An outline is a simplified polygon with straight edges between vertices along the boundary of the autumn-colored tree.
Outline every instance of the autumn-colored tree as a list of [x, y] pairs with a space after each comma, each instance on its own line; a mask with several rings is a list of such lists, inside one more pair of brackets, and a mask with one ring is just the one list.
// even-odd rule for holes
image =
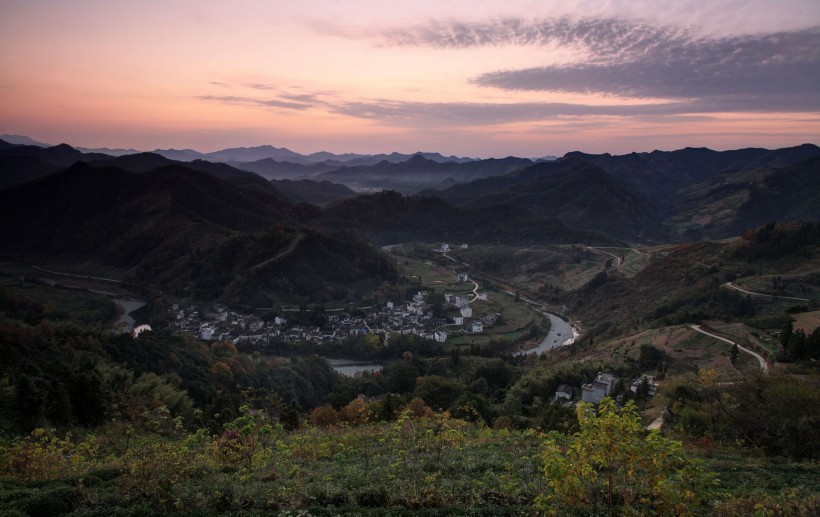
[[324, 405], [314, 409], [311, 413], [308, 419], [310, 423], [318, 427], [326, 428], [335, 425], [339, 422], [339, 416], [337, 411], [330, 405]]
[[548, 491], [537, 498], [537, 508], [549, 515], [689, 515], [698, 513], [708, 476], [699, 463], [686, 457], [680, 442], [664, 438], [656, 431], [644, 433], [634, 404], [630, 402], [619, 410], [612, 399], [605, 397], [597, 410], [590, 404], [580, 403], [577, 412], [581, 430], [568, 438], [554, 432], [549, 435], [544, 454], [545, 463], [544, 471], [548, 479]]

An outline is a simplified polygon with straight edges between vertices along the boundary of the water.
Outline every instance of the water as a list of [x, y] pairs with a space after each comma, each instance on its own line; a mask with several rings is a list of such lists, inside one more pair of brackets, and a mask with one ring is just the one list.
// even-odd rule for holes
[[130, 314], [144, 306], [145, 306], [145, 302], [138, 300], [113, 299], [113, 301], [120, 307], [122, 308], [123, 312], [115, 324], [115, 327], [120, 329], [124, 333], [128, 333], [132, 332], [134, 328], [135, 320]]
[[542, 313], [549, 317], [551, 324], [551, 328], [548, 334], [537, 347], [519, 352], [518, 355], [529, 354], [541, 354], [550, 349], [571, 344], [579, 335], [578, 330], [567, 321], [551, 313]]
[[326, 358], [326, 359], [332, 368], [343, 375], [351, 377], [366, 371], [370, 372], [381, 371], [383, 367], [383, 364], [351, 359], [334, 359]]

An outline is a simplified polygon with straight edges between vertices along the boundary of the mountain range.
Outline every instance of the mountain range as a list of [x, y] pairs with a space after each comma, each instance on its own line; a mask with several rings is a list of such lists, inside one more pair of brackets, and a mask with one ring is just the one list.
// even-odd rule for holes
[[[399, 162], [383, 159], [372, 165], [334, 165], [330, 159], [314, 164], [278, 161], [269, 156], [256, 161], [227, 163], [197, 158], [181, 162], [156, 153], [135, 153], [116, 156], [79, 150], [65, 144], [49, 147], [0, 141], [0, 217], [7, 222], [0, 230], [4, 247], [0, 259], [59, 264], [94, 263], [118, 270], [123, 277], [142, 283], [152, 279], [175, 291], [254, 304], [292, 296], [320, 298], [396, 274], [386, 257], [366, 241], [380, 245], [417, 240], [519, 245], [562, 243], [604, 245], [722, 239], [770, 221], [820, 221], [820, 147], [808, 144], [779, 150], [745, 149], [724, 152], [690, 148], [669, 152], [634, 153], [622, 156], [570, 153], [554, 161], [536, 161], [524, 158], [448, 161], [416, 153]], [[293, 159], [290, 151], [269, 147], [225, 150], [224, 159], [255, 158], [265, 153]]]

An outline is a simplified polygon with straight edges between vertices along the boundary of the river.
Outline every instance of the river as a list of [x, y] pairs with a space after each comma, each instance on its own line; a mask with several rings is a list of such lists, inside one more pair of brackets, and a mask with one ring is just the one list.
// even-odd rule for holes
[[562, 319], [554, 314], [541, 312], [551, 320], [551, 328], [548, 334], [537, 347], [521, 351], [516, 355], [533, 354], [541, 354], [550, 349], [571, 344], [579, 335], [578, 330], [567, 321]]
[[382, 370], [383, 364], [351, 359], [335, 359], [325, 358], [334, 370], [346, 376], [351, 377], [366, 371], [373, 372]]
[[138, 300], [114, 299], [113, 302], [119, 306], [123, 311], [119, 318], [115, 323], [115, 328], [120, 329], [124, 333], [129, 333], [133, 331], [135, 323], [135, 319], [130, 314], [144, 306], [145, 306], [145, 302]]

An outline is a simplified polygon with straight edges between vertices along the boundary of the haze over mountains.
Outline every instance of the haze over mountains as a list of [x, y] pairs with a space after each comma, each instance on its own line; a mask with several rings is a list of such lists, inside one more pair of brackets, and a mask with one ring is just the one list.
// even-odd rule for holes
[[[252, 235], [276, 225], [291, 232], [314, 231], [336, 241], [319, 245], [311, 254], [318, 264], [325, 260], [356, 233], [380, 245], [413, 240], [521, 244], [577, 242], [599, 244], [623, 242], [644, 243], [726, 238], [768, 221], [820, 221], [820, 148], [810, 144], [777, 150], [745, 149], [724, 152], [690, 148], [669, 152], [634, 153], [620, 156], [571, 153], [550, 162], [518, 158], [472, 160], [427, 153], [365, 156], [318, 153], [306, 156], [270, 146], [229, 149], [207, 154], [184, 151], [113, 155], [79, 150], [65, 144], [49, 147], [15, 144], [0, 140], [0, 194], [3, 220], [21, 221], [16, 227], [5, 226], [2, 237], [10, 245], [4, 255], [74, 257], [91, 252], [96, 260], [134, 272], [138, 266], [144, 274], [146, 260], [174, 263], [205, 248], [211, 253], [232, 237]], [[135, 263], [127, 262], [129, 242], [139, 242], [145, 257]], [[263, 262], [277, 255], [278, 245], [255, 257]], [[168, 227], [184, 228], [185, 238], [168, 234]], [[298, 257], [303, 240], [293, 237], [294, 249]], [[225, 293], [229, 283], [226, 279], [215, 292]], [[362, 271], [348, 274], [347, 278], [365, 278]], [[387, 190], [397, 192], [360, 195]]]

